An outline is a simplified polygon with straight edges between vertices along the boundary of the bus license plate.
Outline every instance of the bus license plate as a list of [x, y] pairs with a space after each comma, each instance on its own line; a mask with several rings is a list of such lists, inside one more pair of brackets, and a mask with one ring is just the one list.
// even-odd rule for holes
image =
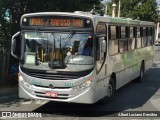
[[45, 95], [51, 97], [58, 97], [58, 94], [54, 92], [46, 92]]

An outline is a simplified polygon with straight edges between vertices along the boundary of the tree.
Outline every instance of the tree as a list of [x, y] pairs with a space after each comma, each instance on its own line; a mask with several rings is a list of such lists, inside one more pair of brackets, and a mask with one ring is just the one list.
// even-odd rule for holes
[[[13, 64], [15, 60], [14, 58], [10, 56], [11, 37], [11, 36], [20, 30], [20, 19], [22, 15], [26, 13], [43, 12], [65, 12], [84, 11], [89, 11], [94, 8], [92, 6], [100, 4], [100, 0], [0, 0], [0, 54], [3, 53], [7, 53], [7, 54], [10, 59], [10, 61], [4, 61], [6, 62], [1, 64], [7, 64], [6, 66], [12, 65]], [[2, 47], [4, 49], [2, 53], [1, 51]], [[2, 75], [0, 76], [4, 76], [6, 75]], [[7, 68], [6, 71], [7, 73]]]
[[[4, 47], [10, 49], [10, 42], [11, 36], [15, 33], [20, 30], [19, 26], [21, 16], [26, 13], [43, 12], [65, 12], [84, 11], [90, 11], [93, 7], [93, 5], [97, 5], [100, 4], [100, 0], [61, 0], [15, 0], [0, 0], [0, 13], [1, 17], [0, 22], [1, 26], [0, 27], [0, 46], [6, 46]], [[12, 18], [10, 22], [8, 24], [7, 22], [4, 18], [3, 14], [6, 10], [10, 10], [11, 12]]]
[[11, 32], [12, 28], [12, 24], [11, 19], [7, 19], [10, 18], [11, 18], [10, 10], [10, 6], [12, 5], [14, 1], [12, 0], [11, 1], [9, 0], [3, 1], [5, 0], [0, 0], [0, 10], [1, 8], [0, 15], [0, 48], [1, 46], [4, 50], [5, 48], [5, 51], [8, 51], [8, 47], [10, 46]]
[[[147, 21], [151, 21], [158, 22], [158, 13], [157, 4], [156, 0], [121, 0], [121, 17], [124, 17], [136, 19]], [[111, 2], [108, 3], [109, 8], [109, 12], [111, 15], [111, 4], [112, 6]]]

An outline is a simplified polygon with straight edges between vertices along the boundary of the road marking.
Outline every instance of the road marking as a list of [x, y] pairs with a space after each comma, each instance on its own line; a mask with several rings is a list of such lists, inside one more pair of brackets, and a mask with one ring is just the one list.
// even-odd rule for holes
[[20, 103], [23, 104], [35, 104], [42, 105], [47, 103], [49, 101], [43, 100], [28, 100], [30, 101], [22, 102]]
[[41, 100], [37, 100], [35, 104], [39, 104], [42, 105], [47, 103], [49, 101]]
[[21, 104], [30, 104], [34, 101], [31, 100], [29, 101], [23, 102], [22, 100]]
[[160, 107], [159, 102], [160, 104], [160, 99], [153, 99], [152, 97], [151, 102], [155, 109], [156, 107], [157, 111], [160, 111]]
[[155, 109], [156, 107], [157, 111], [160, 111], [160, 103], [159, 105], [160, 101], [160, 97], [159, 99], [160, 94], [160, 90], [158, 90], [150, 100], [151, 103], [154, 107]]

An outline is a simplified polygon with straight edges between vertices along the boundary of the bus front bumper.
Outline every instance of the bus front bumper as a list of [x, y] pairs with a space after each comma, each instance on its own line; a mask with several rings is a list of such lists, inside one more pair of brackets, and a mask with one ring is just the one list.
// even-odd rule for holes
[[[22, 81], [19, 81], [19, 96], [20, 98], [33, 99], [38, 99], [52, 101], [64, 102], [73, 103], [78, 103], [91, 104], [96, 102], [94, 98], [94, 94], [95, 94], [93, 89], [91, 88], [93, 87], [89, 87], [84, 90], [80, 91], [73, 91], [72, 88], [68, 90], [67, 94], [61, 94], [63, 90], [57, 90], [57, 93], [60, 92], [60, 95], [59, 93], [58, 96], [54, 97], [49, 96], [51, 97], [46, 96], [46, 92], [48, 91], [49, 92], [55, 92], [48, 88], [41, 88], [40, 86], [38, 90], [36, 87], [36, 89], [31, 86], [33, 85], [27, 85], [22, 84]], [[62, 96], [60, 98], [59, 95]], [[65, 93], [64, 91], [63, 93]]]

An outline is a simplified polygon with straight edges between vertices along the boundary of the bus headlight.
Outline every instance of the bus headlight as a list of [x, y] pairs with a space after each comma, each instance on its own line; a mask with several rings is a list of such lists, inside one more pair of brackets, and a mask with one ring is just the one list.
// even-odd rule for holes
[[23, 80], [23, 78], [20, 74], [18, 77], [19, 80]]
[[91, 86], [93, 82], [93, 78], [90, 77], [90, 78], [86, 80], [83, 84], [73, 87], [73, 90], [76, 91], [80, 91], [85, 89]]
[[89, 78], [88, 78], [86, 82], [85, 81], [86, 86], [91, 86], [92, 82], [93, 82], [93, 78], [91, 77]]

